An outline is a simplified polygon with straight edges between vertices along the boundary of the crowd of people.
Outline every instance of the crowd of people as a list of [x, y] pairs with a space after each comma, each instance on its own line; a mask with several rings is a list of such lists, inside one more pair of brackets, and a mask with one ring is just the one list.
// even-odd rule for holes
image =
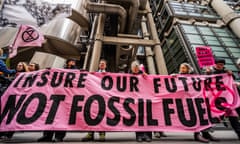
[[[18, 63], [15, 69], [9, 70], [3, 60], [0, 59], [0, 69], [1, 75], [10, 75], [16, 77], [23, 72], [27, 72], [36, 71], [40, 69], [40, 65], [36, 63], [32, 63], [20, 62]], [[43, 136], [38, 139], [38, 142], [62, 142], [66, 135], [66, 131], [55, 131], [47, 130], [43, 132]], [[236, 76], [233, 75], [232, 71], [225, 69], [225, 59], [217, 59], [215, 62], [215, 66], [211, 67], [207, 67], [204, 74], [216, 74], [227, 73], [235, 79]], [[194, 140], [204, 143], [207, 143], [211, 141], [216, 141], [220, 140], [216, 138], [210, 134], [208, 129], [198, 132], [194, 132]], [[176, 77], [179, 75], [194, 74], [194, 70], [189, 63], [182, 63], [179, 68], [179, 72], [176, 74], [171, 74], [171, 76]], [[151, 142], [153, 137], [152, 132], [147, 131], [136, 132], [136, 141], [139, 142], [145, 141], [147, 142]], [[233, 129], [237, 135], [240, 141], [240, 128], [239, 117], [233, 116], [227, 116]], [[146, 72], [141, 70], [140, 65], [138, 61], [132, 61], [131, 66], [130, 73], [136, 75], [142, 75], [147, 76]], [[99, 67], [97, 72], [107, 72], [107, 61], [103, 59], [99, 60]], [[76, 65], [76, 61], [73, 59], [67, 59], [65, 69], [78, 69]], [[0, 139], [4, 140], [5, 139], [10, 140], [13, 136], [15, 132], [0, 132]], [[82, 138], [82, 141], [94, 141], [94, 133], [96, 133], [92, 131], [88, 132], [86, 136]], [[168, 137], [164, 132], [158, 131], [160, 132], [153, 132], [154, 136], [157, 138], [164, 137]], [[103, 142], [105, 139], [106, 132], [100, 130], [99, 135], [99, 141]], [[240, 115], [240, 108], [236, 109], [238, 116]], [[240, 69], [240, 58], [237, 62]], [[0, 48], [0, 56], [4, 53]], [[236, 84], [239, 88], [240, 83], [236, 81]], [[240, 71], [237, 77], [240, 77]]]

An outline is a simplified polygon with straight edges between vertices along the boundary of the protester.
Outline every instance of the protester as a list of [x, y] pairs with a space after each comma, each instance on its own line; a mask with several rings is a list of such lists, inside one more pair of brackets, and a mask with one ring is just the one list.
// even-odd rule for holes
[[66, 64], [64, 68], [67, 69], [77, 69], [76, 64], [76, 60], [74, 59], [68, 59], [66, 62]]
[[[101, 59], [99, 62], [98, 71], [96, 72], [107, 72], [107, 69], [106, 71], [107, 67], [107, 61], [105, 59]], [[88, 134], [81, 140], [84, 141], [93, 141], [94, 139], [94, 132], [88, 132]], [[105, 133], [106, 132], [102, 131], [100, 132], [99, 133], [99, 141], [104, 142], [105, 140]]]
[[[182, 63], [179, 68], [179, 74], [183, 75], [188, 74], [193, 74], [194, 72], [194, 70], [190, 64], [186, 63]], [[207, 143], [209, 142], [209, 140], [203, 137], [200, 132], [194, 132], [194, 138], [195, 140], [200, 142]]]
[[28, 68], [30, 72], [39, 70], [40, 68], [39, 64], [35, 63], [29, 63]]
[[[63, 142], [63, 140], [66, 135], [66, 131], [45, 131], [44, 130], [43, 135], [42, 137], [38, 139], [38, 142]], [[73, 59], [68, 59], [66, 62], [66, 66], [63, 68], [68, 69], [77, 69], [76, 65], [76, 61]], [[53, 136], [55, 133], [55, 137], [53, 140]]]
[[[152, 141], [152, 132], [149, 132], [139, 131], [137, 132], [136, 133], [136, 141], [139, 142], [145, 141], [150, 142]], [[146, 73], [141, 71], [140, 69], [140, 65], [138, 61], [133, 61], [131, 64], [131, 69], [130, 73], [133, 74], [137, 75], [141, 74], [145, 76], [146, 74]]]
[[[0, 59], [0, 72], [3, 72], [5, 74], [14, 74], [17, 72], [14, 70], [9, 70], [3, 60]], [[1, 47], [0, 49], [0, 56], [4, 55], [3, 54], [3, 51]]]
[[[16, 77], [22, 72], [28, 72], [28, 68], [26, 63], [24, 62], [19, 62], [16, 67], [16, 72], [15, 77]], [[11, 139], [13, 136], [15, 132], [2, 132], [4, 133], [0, 133], [0, 139], [3, 139], [4, 141], [11, 140]]]
[[28, 72], [29, 71], [28, 66], [25, 62], [19, 62], [16, 67], [16, 75], [17, 77], [20, 73], [24, 72]]
[[107, 61], [105, 59], [101, 59], [99, 63], [99, 67], [97, 72], [107, 72], [107, 69], [106, 71], [107, 67]]
[[[6, 79], [5, 78], [5, 76], [3, 75], [10, 74], [15, 74], [16, 72], [16, 70], [9, 70], [6, 65], [4, 61], [1, 59], [0, 60], [0, 72], [4, 74], [1, 74], [2, 78]], [[6, 132], [0, 132], [0, 139], [7, 140], [7, 139], [11, 139], [12, 135], [13, 134], [9, 135], [8, 136], [8, 132], [4, 133]], [[0, 54], [1, 58], [3, 54], [3, 51], [1, 47], [0, 49]]]
[[[217, 74], [228, 73], [228, 75], [233, 77], [234, 79], [234, 76], [231, 70], [226, 69], [225, 66], [225, 60], [223, 59], [216, 59], [215, 61], [215, 65], [211, 68], [207, 68], [206, 71], [207, 74]], [[238, 117], [236, 116], [231, 116], [229, 115], [228, 117], [231, 125], [235, 132], [238, 136], [238, 137], [240, 141], [240, 124], [238, 120]], [[203, 133], [203, 135], [206, 139], [207, 137], [208, 139], [209, 135]]]

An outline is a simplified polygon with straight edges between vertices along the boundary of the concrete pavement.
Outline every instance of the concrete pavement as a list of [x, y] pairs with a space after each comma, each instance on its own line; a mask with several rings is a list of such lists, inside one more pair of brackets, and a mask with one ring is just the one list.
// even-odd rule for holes
[[[79, 143], [88, 144], [124, 144], [122, 143], [132, 144], [139, 143], [135, 141], [135, 133], [133, 132], [107, 132], [106, 135], [106, 142], [96, 142], [98, 141], [92, 142], [81, 142], [81, 138], [83, 138], [86, 134], [86, 132], [68, 132], [66, 138], [65, 136], [64, 142], [60, 142], [63, 144], [65, 143], [68, 144], [81, 144]], [[159, 139], [157, 138], [153, 138], [153, 142], [152, 140], [151, 144], [197, 144], [201, 142], [195, 142], [193, 139], [193, 133], [189, 132], [166, 132], [167, 136]], [[4, 142], [0, 141], [1, 144], [6, 143], [13, 143], [22, 144], [26, 143], [37, 144], [37, 139], [41, 137], [43, 133], [39, 132], [19, 132], [15, 133], [12, 139], [12, 140]], [[240, 142], [237, 138], [236, 134], [231, 130], [216, 130], [213, 134], [213, 135], [221, 140], [220, 142], [209, 142], [212, 144], [240, 144]], [[95, 134], [96, 139], [98, 139], [98, 133]], [[44, 144], [54, 144], [50, 142], [46, 143]], [[146, 142], [141, 142], [144, 143], [148, 143]]]

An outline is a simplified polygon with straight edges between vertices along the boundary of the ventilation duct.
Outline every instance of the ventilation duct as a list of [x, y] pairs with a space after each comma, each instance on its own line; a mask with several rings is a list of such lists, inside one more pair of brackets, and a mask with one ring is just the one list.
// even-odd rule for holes
[[138, 7], [142, 10], [145, 10], [146, 8], [147, 0], [139, 0], [140, 2], [140, 7]]
[[126, 11], [122, 6], [111, 4], [95, 3], [91, 2], [88, 0], [86, 0], [85, 7], [88, 11], [88, 12], [101, 13], [114, 14], [118, 14], [120, 17], [120, 21], [119, 19], [120, 25], [120, 30], [118, 30], [122, 33], [124, 32], [126, 23], [126, 18], [127, 16]]
[[52, 21], [48, 24], [42, 27], [41, 26], [41, 31], [44, 35], [47, 40], [45, 45], [43, 47], [44, 51], [61, 56], [66, 57], [79, 57], [80, 55], [80, 51], [81, 49], [76, 46], [77, 41], [79, 40], [79, 36], [86, 30], [88, 30], [89, 26], [89, 22], [87, 18], [87, 14], [83, 9], [83, 1], [81, 0], [82, 1], [71, 0], [72, 14], [71, 16], [67, 18], [59, 19]]
[[133, 28], [134, 23], [137, 16], [139, 7], [140, 5], [139, 0], [104, 0], [107, 2], [115, 4], [113, 3], [117, 2], [130, 3], [131, 7], [129, 10], [128, 19], [128, 25], [127, 29], [128, 27], [127, 31], [130, 32]]

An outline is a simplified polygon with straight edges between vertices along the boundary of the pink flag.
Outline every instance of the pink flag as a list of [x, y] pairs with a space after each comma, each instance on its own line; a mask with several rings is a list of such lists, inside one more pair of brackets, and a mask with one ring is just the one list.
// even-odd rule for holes
[[18, 47], [35, 46], [39, 46], [40, 48], [44, 40], [44, 36], [35, 28], [29, 25], [21, 25], [19, 28], [18, 32], [16, 36], [13, 44], [9, 48], [9, 58], [10, 58], [14, 57], [17, 53], [17, 51]]

